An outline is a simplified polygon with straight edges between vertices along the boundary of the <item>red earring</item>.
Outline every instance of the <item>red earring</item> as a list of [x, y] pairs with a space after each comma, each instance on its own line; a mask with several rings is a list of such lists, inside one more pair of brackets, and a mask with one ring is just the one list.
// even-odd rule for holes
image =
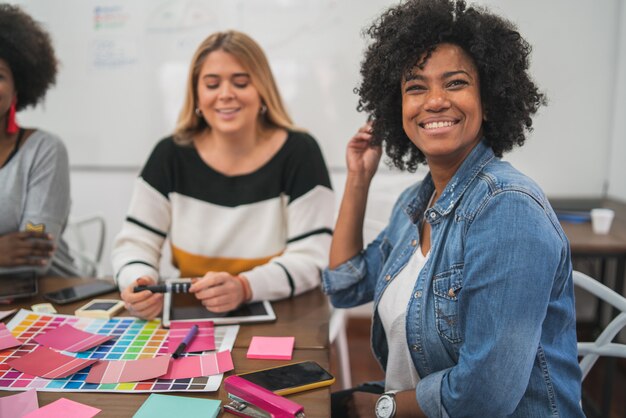
[[19, 129], [19, 127], [16, 121], [16, 110], [17, 98], [15, 97], [12, 102], [11, 107], [10, 106], [8, 117], [6, 131], [9, 134], [17, 133]]

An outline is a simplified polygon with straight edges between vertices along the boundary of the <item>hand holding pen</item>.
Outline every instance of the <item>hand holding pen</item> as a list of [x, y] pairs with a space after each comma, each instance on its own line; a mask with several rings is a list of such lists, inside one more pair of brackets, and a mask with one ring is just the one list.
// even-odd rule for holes
[[147, 276], [143, 276], [138, 279], [125, 288], [121, 293], [121, 297], [125, 304], [126, 309], [130, 312], [131, 315], [144, 319], [149, 320], [156, 318], [162, 312], [163, 306], [163, 293], [155, 293], [147, 291], [135, 292], [133, 288], [140, 286], [147, 286], [156, 285], [155, 280]]

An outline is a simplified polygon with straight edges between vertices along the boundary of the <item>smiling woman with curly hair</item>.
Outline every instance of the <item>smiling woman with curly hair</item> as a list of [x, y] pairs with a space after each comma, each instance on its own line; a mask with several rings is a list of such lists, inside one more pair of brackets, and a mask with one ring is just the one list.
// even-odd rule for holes
[[16, 113], [27, 107], [37, 105], [44, 97], [46, 92], [55, 82], [57, 63], [49, 34], [34, 20], [18, 7], [0, 3], [0, 99], [0, 203], [0, 261], [0, 272], [9, 272], [19, 270], [32, 270], [39, 273], [61, 276], [75, 276], [80, 274], [75, 267], [66, 244], [61, 238], [70, 210], [69, 172], [67, 151], [59, 138], [40, 129], [20, 128], [17, 123]]
[[480, 80], [489, 81], [481, 83], [480, 94], [485, 114], [483, 133], [486, 142], [498, 157], [509, 151], [516, 145], [523, 145], [526, 131], [532, 128], [532, 116], [545, 100], [528, 74], [529, 58], [531, 47], [519, 34], [513, 24], [496, 16], [485, 14], [478, 8], [465, 9], [464, 2], [408, 2], [386, 12], [366, 32], [374, 41], [367, 50], [361, 68], [362, 82], [358, 90], [360, 95], [359, 108], [374, 117], [373, 130], [375, 141], [384, 143], [385, 150], [396, 167], [414, 172], [418, 165], [425, 162], [425, 155], [412, 144], [403, 129], [401, 121], [402, 96], [400, 86], [406, 72], [417, 66], [425, 65], [438, 44], [447, 43], [458, 45], [469, 55], [476, 67]]
[[[363, 126], [349, 142], [347, 152], [348, 173], [345, 190], [332, 241], [329, 268], [324, 273], [324, 289], [335, 306], [344, 308], [374, 301], [372, 348], [386, 374], [375, 416], [484, 417], [584, 416], [580, 406], [580, 370], [577, 363], [575, 320], [571, 259], [568, 242], [540, 186], [498, 157], [525, 141], [525, 133], [532, 128], [532, 117], [545, 99], [528, 74], [530, 47], [511, 23], [487, 10], [448, 0], [410, 0], [386, 11], [366, 32], [373, 40], [362, 61], [359, 109], [369, 114], [373, 121]], [[412, 171], [425, 162], [430, 173], [399, 196], [388, 225], [364, 250], [362, 232], [368, 190], [381, 158], [382, 146], [395, 166]], [[333, 416], [343, 416], [351, 391], [333, 394]], [[371, 385], [358, 391], [376, 392]]]

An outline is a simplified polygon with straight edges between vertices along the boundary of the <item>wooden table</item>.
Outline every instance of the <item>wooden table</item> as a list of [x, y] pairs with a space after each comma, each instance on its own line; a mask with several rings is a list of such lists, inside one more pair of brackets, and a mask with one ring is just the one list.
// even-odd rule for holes
[[[245, 357], [252, 336], [257, 335], [272, 336], [270, 335], [295, 336], [296, 342], [292, 361], [314, 360], [327, 370], [329, 369], [329, 342], [328, 338], [329, 310], [327, 299], [318, 288], [297, 297], [272, 303], [277, 319], [274, 323], [251, 324], [241, 325], [232, 353], [235, 370], [224, 376], [287, 364], [285, 361], [271, 360], [250, 360]], [[150, 394], [63, 392], [47, 392], [39, 391], [38, 396], [40, 407], [63, 397], [101, 409], [97, 417], [131, 417]], [[307, 417], [330, 417], [330, 388], [322, 388], [287, 396], [292, 400], [304, 406]], [[47, 277], [40, 279], [39, 285], [40, 294], [35, 297], [18, 301], [9, 305], [0, 305], [0, 310], [19, 308], [29, 309], [31, 305], [45, 301], [41, 295], [48, 292], [90, 281], [92, 279]], [[221, 384], [219, 392], [190, 393], [186, 392], [172, 393], [172, 395], [219, 399], [226, 404], [227, 396]], [[71, 314], [87, 301], [82, 301], [71, 304], [54, 306], [60, 314]], [[113, 292], [97, 297], [119, 299], [119, 293]], [[0, 397], [12, 395], [18, 393], [13, 391], [0, 391]], [[122, 312], [119, 316], [128, 316], [128, 312]], [[233, 416], [222, 412], [220, 416]]]
[[[609, 286], [619, 294], [624, 294], [624, 284], [626, 272], [626, 203], [619, 202], [611, 199], [604, 199], [595, 203], [599, 206], [615, 210], [615, 217], [608, 235], [601, 235], [593, 233], [591, 222], [577, 223], [561, 222], [564, 231], [570, 242], [572, 258], [588, 258], [600, 260], [600, 272], [597, 278], [601, 283]], [[612, 387], [615, 370], [615, 359], [609, 358], [606, 364], [604, 385], [605, 389], [600, 412], [600, 416], [609, 416], [612, 396]], [[596, 326], [601, 327], [603, 323], [602, 318], [604, 304], [599, 301], [597, 306], [595, 318]], [[611, 278], [607, 267], [607, 262], [612, 260], [615, 262], [615, 275]], [[558, 199], [551, 201], [553, 205], [558, 208], [560, 203]], [[585, 205], [584, 200], [574, 201], [574, 205], [579, 204]], [[617, 309], [612, 309], [611, 318], [618, 314]]]
[[611, 287], [620, 294], [624, 294], [624, 282], [626, 270], [626, 203], [619, 202], [611, 199], [606, 199], [601, 202], [602, 207], [610, 208], [615, 211], [615, 217], [608, 235], [600, 235], [594, 233], [590, 222], [578, 223], [561, 222], [564, 231], [570, 242], [571, 253], [573, 258], [596, 258], [601, 260], [601, 271], [598, 279], [605, 284], [609, 284], [606, 268], [606, 261], [611, 259], [616, 261], [615, 275]]

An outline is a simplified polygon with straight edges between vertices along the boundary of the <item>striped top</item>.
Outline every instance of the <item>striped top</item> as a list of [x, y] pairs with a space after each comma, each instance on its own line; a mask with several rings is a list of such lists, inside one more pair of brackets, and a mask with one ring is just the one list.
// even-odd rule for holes
[[250, 282], [253, 300], [277, 299], [299, 294], [320, 284], [320, 270], [326, 266], [332, 231], [334, 198], [327, 169], [318, 145], [310, 135], [300, 132], [289, 132], [286, 142], [268, 162], [254, 172], [245, 175], [227, 176], [214, 170], [202, 160], [195, 147], [176, 145], [171, 136], [158, 143], [136, 182], [128, 214], [114, 245], [113, 266], [121, 290], [140, 276], [146, 275], [158, 280], [158, 270], [163, 242], [168, 236], [172, 249], [173, 264], [179, 269], [181, 277], [200, 277], [209, 271], [224, 271], [234, 274], [244, 274]]

